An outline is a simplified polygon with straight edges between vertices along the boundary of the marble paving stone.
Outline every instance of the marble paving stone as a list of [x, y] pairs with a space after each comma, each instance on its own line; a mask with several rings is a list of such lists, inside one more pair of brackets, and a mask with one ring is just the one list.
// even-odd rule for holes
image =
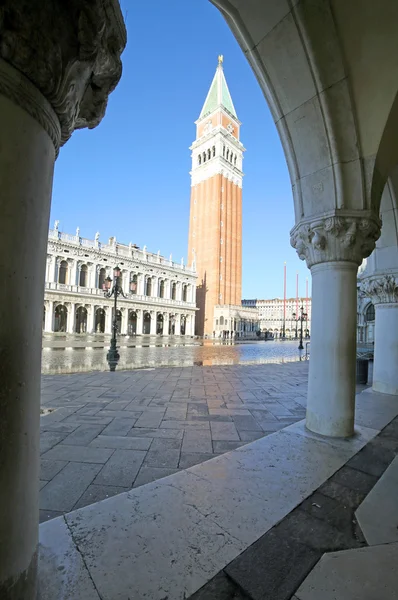
[[370, 387], [356, 396], [355, 423], [366, 427], [371, 427], [380, 430], [390, 423], [390, 421], [398, 415], [398, 409], [397, 396], [395, 396], [373, 392]]
[[398, 600], [398, 576], [396, 567], [398, 563], [398, 544], [388, 544], [325, 554], [296, 592], [297, 600]]
[[69, 424], [69, 423], [78, 424], [78, 425], [87, 423], [91, 424], [104, 425], [104, 426], [110, 423], [113, 417], [114, 416], [108, 417], [102, 417], [97, 415], [93, 416], [87, 415], [78, 415], [74, 414], [67, 417], [63, 422]]
[[356, 511], [356, 517], [363, 533], [369, 545], [384, 544], [394, 542], [398, 542], [398, 505], [397, 501], [398, 481], [398, 457], [396, 457], [384, 473]]
[[158, 480], [171, 475], [178, 472], [178, 469], [168, 468], [150, 467], [143, 465], [140, 470], [134, 482], [133, 489], [138, 487]]
[[64, 467], [68, 464], [67, 461], [49, 460], [41, 459], [40, 464], [40, 478], [43, 480], [49, 481]]
[[211, 436], [213, 441], [240, 441], [240, 439], [234, 423], [225, 423], [211, 422], [210, 426], [211, 430]]
[[251, 442], [264, 436], [266, 432], [260, 431], [240, 431], [239, 434], [241, 440], [246, 443]]
[[355, 431], [355, 435], [351, 438], [334, 438], [322, 436], [311, 431], [306, 428], [304, 419], [284, 428], [284, 432], [288, 433], [292, 433], [327, 444], [339, 450], [340, 451], [347, 452], [347, 458], [360, 450], [372, 439], [377, 435], [378, 431], [371, 428], [360, 426], [356, 426]]
[[113, 454], [106, 464], [98, 474], [93, 483], [97, 485], [104, 485], [117, 486], [131, 488], [134, 480], [139, 470], [146, 455], [147, 452], [135, 450], [121, 450], [117, 449]]
[[128, 434], [128, 436], [137, 437], [165, 438], [169, 438], [182, 439], [185, 432], [181, 429], [168, 429], [160, 428], [156, 429], [142, 428], [133, 428]]
[[246, 442], [238, 441], [213, 441], [212, 445], [215, 453], [223, 453], [232, 451], [246, 444], [244, 443]]
[[39, 480], [39, 490], [41, 490], [46, 484], [47, 486], [48, 481], [46, 480]]
[[110, 424], [105, 427], [102, 432], [102, 436], [124, 436], [131, 430], [135, 423], [136, 423], [137, 419], [123, 418], [115, 418]]
[[364, 494], [368, 494], [373, 487], [377, 481], [377, 477], [350, 468], [344, 465], [338, 472], [336, 472], [333, 478], [333, 481], [340, 484]]
[[234, 415], [233, 421], [238, 432], [245, 431], [262, 431], [262, 429], [258, 422], [251, 416]]
[[246, 592], [251, 600], [290, 600], [292, 594], [321, 557], [321, 552], [302, 543], [298, 537], [290, 535], [288, 531], [275, 527], [251, 546], [225, 568], [226, 574]]
[[80, 462], [95, 463], [101, 464], [106, 462], [114, 452], [112, 449], [77, 446], [71, 446], [59, 444], [59, 445], [53, 448], [44, 454], [43, 454], [42, 458], [54, 460], [60, 460]]
[[188, 597], [220, 571], [219, 566], [227, 563], [243, 549], [242, 544], [209, 519], [205, 518], [194, 506], [185, 505], [182, 492], [169, 485], [162, 486], [157, 482], [68, 514], [66, 519], [101, 597], [114, 600], [125, 600], [129, 598], [147, 598], [153, 600], [163, 600], [168, 597], [176, 600]]
[[101, 600], [88, 573], [81, 556], [74, 543], [70, 532], [63, 518], [59, 517], [41, 525], [39, 543], [39, 588], [40, 600]]
[[[153, 440], [150, 447], [151, 451], [177, 450], [180, 450], [182, 442], [182, 439], [176, 439], [172, 438], [170, 439], [158, 438]], [[138, 439], [140, 438], [135, 438]]]
[[[257, 539], [259, 533], [267, 530], [270, 523], [274, 524], [302, 501], [337, 470], [346, 461], [346, 454], [340, 455], [336, 449], [320, 442], [297, 435], [278, 432], [203, 464], [191, 468], [187, 472], [212, 482], [211, 492], [207, 493], [204, 499], [200, 493], [194, 504], [206, 514], [211, 513], [215, 521], [236, 537], [248, 541]], [[239, 495], [239, 502], [236, 507], [231, 491]], [[207, 498], [212, 498], [210, 506], [200, 504]], [[256, 497], [261, 500], [258, 506], [256, 502]], [[231, 519], [230, 514], [234, 514], [235, 518]], [[192, 480], [191, 489], [195, 485]]]
[[67, 445], [81, 445], [86, 446], [101, 433], [104, 428], [104, 425], [83, 424], [85, 425], [81, 425], [70, 434], [64, 439], [63, 443]]
[[106, 486], [90, 484], [74, 506], [74, 509], [82, 508], [83, 507], [95, 503], [124, 492], [129, 491], [129, 488], [126, 488], [118, 486]]
[[100, 435], [90, 443], [89, 447], [115, 449], [138, 450], [148, 450], [152, 442], [152, 438], [119, 436], [104, 435]]
[[40, 508], [45, 510], [64, 511], [70, 511], [80, 497], [96, 476], [101, 469], [101, 465], [93, 464], [71, 462], [50, 481], [40, 492]]
[[45, 453], [58, 444], [69, 435], [66, 433], [46, 431], [41, 433], [40, 438], [40, 452], [41, 454]]
[[209, 422], [205, 421], [192, 420], [188, 420], [180, 421], [173, 420], [165, 421], [163, 420], [160, 425], [161, 428], [168, 429], [179, 429], [184, 430], [188, 429], [201, 430], [205, 430], [209, 431], [210, 427]]
[[189, 598], [189, 600], [248, 600], [248, 597], [235, 585], [233, 581], [226, 576], [224, 572], [220, 572], [204, 586]]
[[39, 523], [43, 523], [49, 520], [54, 519], [58, 517], [63, 515], [65, 513], [62, 511], [52, 511], [46, 510], [42, 509], [44, 510], [39, 510]]
[[189, 431], [185, 431], [183, 440], [182, 445], [182, 452], [187, 453], [211, 453], [213, 452], [210, 432], [204, 431], [197, 432], [199, 431], [187, 430]]
[[175, 449], [159, 450], [159, 451], [150, 449], [145, 458], [143, 464], [148, 467], [171, 468], [177, 468], [178, 466], [180, 455], [180, 449]]
[[217, 454], [207, 453], [187, 453], [181, 452], [181, 454], [178, 466], [181, 469], [186, 469], [195, 465], [200, 464], [217, 456]]
[[42, 423], [41, 421], [40, 425], [40, 429], [41, 433], [47, 431], [52, 431], [61, 433], [65, 433], [67, 434], [72, 432], [80, 425], [76, 424], [65, 424], [61, 422], [47, 423]]
[[164, 411], [163, 409], [161, 412], [144, 412], [137, 420], [134, 425], [135, 428], [144, 427], [148, 428], [155, 427], [159, 427], [163, 419]]

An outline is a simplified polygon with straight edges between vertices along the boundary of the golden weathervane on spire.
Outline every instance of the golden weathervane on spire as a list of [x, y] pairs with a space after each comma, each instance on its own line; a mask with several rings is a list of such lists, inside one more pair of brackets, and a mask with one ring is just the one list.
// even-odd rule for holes
[[220, 66], [223, 62], [223, 58], [224, 59], [223, 55], [219, 55], [218, 58], [218, 63]]

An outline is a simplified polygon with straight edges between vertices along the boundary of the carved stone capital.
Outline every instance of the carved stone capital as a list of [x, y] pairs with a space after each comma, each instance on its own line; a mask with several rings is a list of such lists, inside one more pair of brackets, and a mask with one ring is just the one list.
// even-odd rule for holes
[[339, 214], [327, 216], [309, 221], [302, 221], [291, 230], [291, 244], [296, 250], [300, 258], [306, 261], [309, 268], [318, 263], [334, 261], [341, 261], [354, 262], [360, 265], [363, 259], [371, 254], [380, 235], [381, 225], [380, 220], [372, 215]]
[[393, 275], [386, 275], [379, 277], [373, 277], [365, 280], [361, 283], [360, 290], [363, 294], [372, 300], [373, 304], [390, 303], [398, 303], [398, 279]]
[[19, 105], [41, 124], [53, 141], [56, 149], [67, 141], [75, 129], [87, 127], [92, 128], [98, 125], [105, 113], [108, 97], [119, 81], [122, 70], [120, 57], [126, 43], [126, 33], [118, 0], [54, 0], [50, 2], [37, 0], [2, 0], [0, 8], [0, 59], [0, 92]]

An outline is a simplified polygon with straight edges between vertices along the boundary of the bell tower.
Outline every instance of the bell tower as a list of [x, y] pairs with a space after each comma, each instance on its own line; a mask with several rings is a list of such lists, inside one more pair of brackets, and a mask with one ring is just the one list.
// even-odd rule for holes
[[242, 165], [244, 148], [240, 140], [240, 122], [237, 116], [226, 81], [223, 68], [223, 57], [219, 55], [217, 69], [201, 112], [196, 123], [196, 138], [191, 147], [192, 155], [190, 215], [188, 257], [190, 264], [195, 263], [198, 276], [196, 301], [199, 310], [196, 316], [196, 335], [212, 335], [214, 328], [213, 314], [215, 305], [241, 305], [242, 268]]

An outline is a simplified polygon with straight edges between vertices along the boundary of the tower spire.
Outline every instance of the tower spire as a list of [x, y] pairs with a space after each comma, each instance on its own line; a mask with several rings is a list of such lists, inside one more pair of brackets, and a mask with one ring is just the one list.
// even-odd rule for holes
[[200, 115], [199, 120], [206, 117], [217, 109], [222, 108], [227, 111], [230, 115], [236, 119], [238, 119], [232, 100], [225, 77], [223, 67], [223, 63], [224, 59], [223, 55], [218, 55], [218, 65], [212, 82]]

